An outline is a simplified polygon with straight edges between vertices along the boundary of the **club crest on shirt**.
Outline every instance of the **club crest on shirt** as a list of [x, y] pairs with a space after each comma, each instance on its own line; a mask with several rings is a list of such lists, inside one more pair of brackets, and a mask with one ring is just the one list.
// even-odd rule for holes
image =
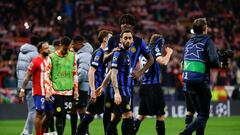
[[156, 53], [157, 52], [160, 52], [159, 48], [155, 48]]
[[128, 110], [132, 109], [131, 108], [131, 107], [128, 103], [126, 106], [127, 111]]
[[111, 108], [111, 103], [110, 102], [106, 102], [105, 105], [105, 107], [109, 108], [110, 106]]
[[132, 47], [131, 50], [132, 53], [135, 53], [136, 52], [136, 48], [134, 47]]

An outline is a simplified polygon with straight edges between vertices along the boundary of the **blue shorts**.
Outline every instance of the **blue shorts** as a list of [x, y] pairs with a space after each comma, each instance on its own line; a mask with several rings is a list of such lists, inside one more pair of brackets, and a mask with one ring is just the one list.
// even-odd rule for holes
[[43, 96], [35, 95], [34, 97], [33, 95], [35, 107], [36, 112], [37, 111], [52, 111], [53, 109], [53, 102], [51, 101], [47, 102], [45, 98], [45, 96]]

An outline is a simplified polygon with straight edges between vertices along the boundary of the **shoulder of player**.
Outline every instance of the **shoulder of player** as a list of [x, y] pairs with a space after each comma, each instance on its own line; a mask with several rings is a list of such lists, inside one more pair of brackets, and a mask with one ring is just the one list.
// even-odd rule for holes
[[133, 35], [133, 40], [136, 41], [142, 41], [143, 39], [135, 35]]
[[113, 53], [113, 57], [119, 57], [121, 55], [121, 51], [116, 51]]
[[100, 56], [104, 54], [104, 50], [100, 48], [99, 48], [95, 50], [93, 54], [93, 55], [97, 55]]
[[42, 60], [39, 56], [36, 56], [36, 57], [32, 59], [32, 63], [34, 63], [38, 62]]

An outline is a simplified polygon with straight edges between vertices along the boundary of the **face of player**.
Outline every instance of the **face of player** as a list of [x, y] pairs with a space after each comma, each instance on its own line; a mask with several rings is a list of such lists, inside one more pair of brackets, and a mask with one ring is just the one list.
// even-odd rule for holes
[[112, 36], [113, 35], [109, 33], [107, 37], [104, 38], [104, 39], [105, 44], [104, 49], [108, 43], [109, 40]]
[[76, 52], [84, 46], [83, 43], [85, 42], [73, 41], [72, 44], [72, 46], [75, 52]]
[[47, 42], [43, 44], [41, 50], [41, 52], [40, 52], [44, 57], [48, 56], [50, 52], [49, 45]]
[[128, 50], [133, 42], [133, 40], [132, 33], [130, 32], [126, 32], [128, 33], [123, 33], [123, 34], [121, 38], [121, 42], [123, 46], [126, 50]]
[[208, 32], [208, 26], [206, 24], [206, 27], [203, 33], [203, 34], [207, 34]]
[[66, 55], [69, 49], [70, 49], [70, 45], [61, 45], [60, 52], [61, 50], [62, 55]]

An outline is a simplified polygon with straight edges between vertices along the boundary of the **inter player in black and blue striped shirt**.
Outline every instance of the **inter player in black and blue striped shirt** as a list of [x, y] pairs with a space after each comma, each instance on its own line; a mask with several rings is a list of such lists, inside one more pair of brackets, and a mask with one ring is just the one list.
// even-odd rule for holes
[[[163, 92], [161, 89], [161, 85], [160, 76], [161, 75], [160, 64], [165, 65], [168, 63], [170, 58], [173, 51], [171, 48], [167, 47], [165, 49], [166, 54], [163, 57], [162, 52], [162, 48], [164, 44], [164, 40], [161, 35], [157, 34], [153, 34], [150, 40], [149, 48], [154, 58], [154, 62], [152, 66], [146, 71], [145, 72], [142, 78], [142, 83], [140, 87], [139, 94], [140, 98], [139, 113], [135, 122], [135, 133], [137, 132], [140, 126], [142, 120], [144, 119], [145, 115], [156, 115], [156, 126], [157, 134], [159, 135], [163, 135], [165, 134], [164, 113], [165, 103], [164, 99]], [[147, 61], [144, 57], [140, 57], [140, 62], [143, 67], [144, 65]]]
[[99, 48], [93, 53], [92, 58], [90, 63], [91, 65], [89, 69], [89, 74], [90, 94], [90, 102], [88, 103], [86, 113], [84, 117], [78, 127], [77, 131], [77, 135], [85, 135], [88, 125], [93, 121], [94, 117], [95, 114], [99, 114], [103, 113], [104, 109], [104, 97], [103, 93], [102, 95], [97, 97], [96, 94], [96, 89], [101, 85], [104, 78], [106, 66], [106, 64], [103, 60], [104, 54], [104, 50], [109, 39], [112, 35], [112, 33], [111, 31], [103, 30], [101, 32], [100, 30], [98, 37], [101, 44], [100, 48]]
[[[132, 91], [134, 83], [133, 84], [133, 79], [135, 79], [139, 77], [150, 67], [153, 62], [153, 58], [150, 52], [147, 47], [146, 42], [142, 39], [134, 35], [133, 36], [133, 44], [130, 48], [130, 55], [131, 63], [130, 74], [133, 74], [128, 79], [131, 91]], [[113, 36], [109, 39], [109, 40], [108, 44], [105, 50], [104, 60], [109, 60], [110, 56], [116, 48], [118, 48], [120, 44], [120, 34]], [[136, 23], [134, 16], [130, 14], [125, 14], [120, 18], [119, 23], [121, 27], [121, 31], [128, 29], [132, 31]], [[139, 71], [135, 70], [136, 65], [140, 56], [141, 55], [142, 55], [148, 60], [144, 67], [140, 70]], [[112, 107], [112, 103], [108, 102], [106, 104], [104, 115], [104, 125], [108, 125], [107, 124], [109, 120], [110, 113], [108, 110], [112, 111], [111, 110], [110, 107]], [[111, 91], [111, 86], [108, 86], [107, 89], [110, 89], [110, 90], [106, 91], [111, 93], [107, 95], [113, 95], [113, 91]], [[108, 98], [110, 97], [114, 97], [112, 96], [107, 96], [106, 99], [106, 101], [111, 101], [113, 100]], [[115, 120], [117, 124], [119, 122], [119, 118], [117, 116]]]
[[[111, 70], [111, 79], [114, 91], [114, 104], [115, 102], [114, 108], [114, 112], [121, 112], [123, 121], [122, 124], [122, 134], [125, 135], [129, 135], [133, 130], [132, 112], [130, 103], [131, 97], [130, 87], [128, 79], [130, 74], [131, 59], [130, 58], [130, 52], [129, 50], [133, 40], [132, 34], [130, 30], [124, 30], [121, 34], [121, 44], [122, 44], [119, 51], [114, 52], [112, 59]], [[115, 133], [114, 129], [116, 125], [114, 124], [117, 124], [113, 121], [111, 121], [107, 129], [107, 134], [111, 135]]]

